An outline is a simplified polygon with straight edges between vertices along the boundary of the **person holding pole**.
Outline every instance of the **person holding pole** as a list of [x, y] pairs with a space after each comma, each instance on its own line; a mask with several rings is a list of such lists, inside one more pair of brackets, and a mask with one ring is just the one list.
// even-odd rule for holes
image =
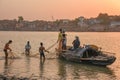
[[62, 40], [63, 36], [62, 29], [58, 30], [60, 31], [58, 35], [58, 41], [57, 39], [58, 46], [58, 50], [61, 51], [62, 51]]

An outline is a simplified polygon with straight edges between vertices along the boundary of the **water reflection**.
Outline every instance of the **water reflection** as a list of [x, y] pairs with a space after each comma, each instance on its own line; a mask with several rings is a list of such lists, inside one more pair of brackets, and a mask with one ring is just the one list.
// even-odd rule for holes
[[44, 80], [45, 79], [44, 74], [44, 66], [45, 60], [41, 61], [43, 60], [40, 60], [39, 71], [40, 71], [39, 76], [41, 80]]
[[66, 75], [67, 77], [66, 72], [66, 64], [60, 60], [58, 60], [58, 74], [60, 78], [60, 80], [66, 80]]
[[4, 75], [8, 75], [7, 76], [10, 74], [12, 67], [11, 69], [12, 66], [13, 61], [14, 63], [14, 59], [8, 59], [10, 60], [6, 59], [5, 58], [4, 67]]
[[110, 79], [111, 78], [106, 76], [111, 76], [113, 80], [114, 74], [113, 76], [113, 71], [106, 67], [101, 67], [89, 65], [81, 64], [77, 65], [79, 64], [74, 64], [74, 66], [72, 66], [71, 65], [70, 70], [72, 70], [71, 73], [74, 73], [70, 75], [74, 76], [73, 79], [95, 79], [93, 80], [98, 79], [99, 80], [100, 78], [98, 77], [103, 76], [102, 80], [103, 78], [104, 80], [104, 76]]
[[30, 70], [30, 58], [31, 57], [27, 56], [25, 58], [26, 62], [25, 60], [26, 64], [26, 68], [27, 70], [25, 71], [29, 72]]
[[102, 67], [90, 65], [85, 64], [81, 64], [75, 63], [64, 61], [59, 61], [58, 64], [59, 65], [58, 72], [60, 79], [64, 80], [71, 79], [76, 80], [77, 78], [77, 80], [81, 79], [82, 80], [86, 79], [91, 80], [97, 80], [95, 79], [99, 80], [103, 79], [101, 80], [107, 80], [105, 79], [110, 80], [112, 79], [113, 80], [117, 79], [115, 78], [117, 77], [113, 74], [115, 74], [113, 70], [112, 70], [108, 67]]

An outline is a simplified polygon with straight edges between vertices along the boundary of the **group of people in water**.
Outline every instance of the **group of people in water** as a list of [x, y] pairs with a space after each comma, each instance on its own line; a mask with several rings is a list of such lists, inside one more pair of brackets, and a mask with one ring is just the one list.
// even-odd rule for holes
[[[8, 46], [14, 41], [10, 40], [5, 44], [4, 50], [5, 56], [5, 60], [9, 59], [8, 58], [9, 52], [8, 52], [9, 50], [11, 53], [12, 49]], [[49, 51], [47, 51], [43, 45], [43, 43], [41, 41], [40, 44], [39, 51], [40, 55], [40, 59], [44, 58], [42, 59], [45, 60], [45, 56], [44, 52], [48, 52], [49, 53]], [[25, 46], [25, 53], [28, 57], [30, 54], [31, 46], [29, 41], [27, 41], [27, 44]]]
[[[57, 43], [58, 43], [58, 49], [56, 50], [60, 51], [64, 51], [67, 50], [67, 35], [63, 29], [60, 29], [59, 31]], [[45, 56], [44, 52], [48, 52], [49, 54], [49, 51], [44, 48], [46, 47], [44, 47], [42, 42], [40, 42], [39, 52], [40, 56], [40, 60], [42, 60], [42, 57], [44, 61], [45, 60]], [[5, 60], [9, 59], [8, 58], [9, 52], [7, 51], [10, 51], [11, 53], [12, 49], [8, 46], [14, 41], [10, 40], [5, 44], [4, 50], [5, 56]], [[73, 50], [77, 49], [80, 45], [80, 41], [78, 36], [76, 36], [74, 41], [72, 42], [73, 46], [74, 47], [72, 47], [68, 50]], [[31, 45], [30, 46], [30, 41], [27, 41], [27, 44], [25, 46], [25, 53], [26, 55], [30, 55]]]

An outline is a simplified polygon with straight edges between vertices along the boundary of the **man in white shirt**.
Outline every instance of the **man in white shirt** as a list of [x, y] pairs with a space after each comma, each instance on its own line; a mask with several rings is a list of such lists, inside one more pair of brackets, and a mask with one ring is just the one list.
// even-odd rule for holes
[[27, 41], [27, 44], [25, 46], [25, 54], [27, 55], [31, 54], [30, 53], [31, 46], [29, 41]]

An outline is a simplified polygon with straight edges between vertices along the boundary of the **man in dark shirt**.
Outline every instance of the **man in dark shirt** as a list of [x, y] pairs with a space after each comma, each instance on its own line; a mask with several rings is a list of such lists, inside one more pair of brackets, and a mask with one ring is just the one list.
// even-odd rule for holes
[[76, 35], [75, 39], [72, 44], [73, 44], [74, 49], [75, 51], [78, 47], [79, 49], [80, 43], [78, 35], [77, 37]]

